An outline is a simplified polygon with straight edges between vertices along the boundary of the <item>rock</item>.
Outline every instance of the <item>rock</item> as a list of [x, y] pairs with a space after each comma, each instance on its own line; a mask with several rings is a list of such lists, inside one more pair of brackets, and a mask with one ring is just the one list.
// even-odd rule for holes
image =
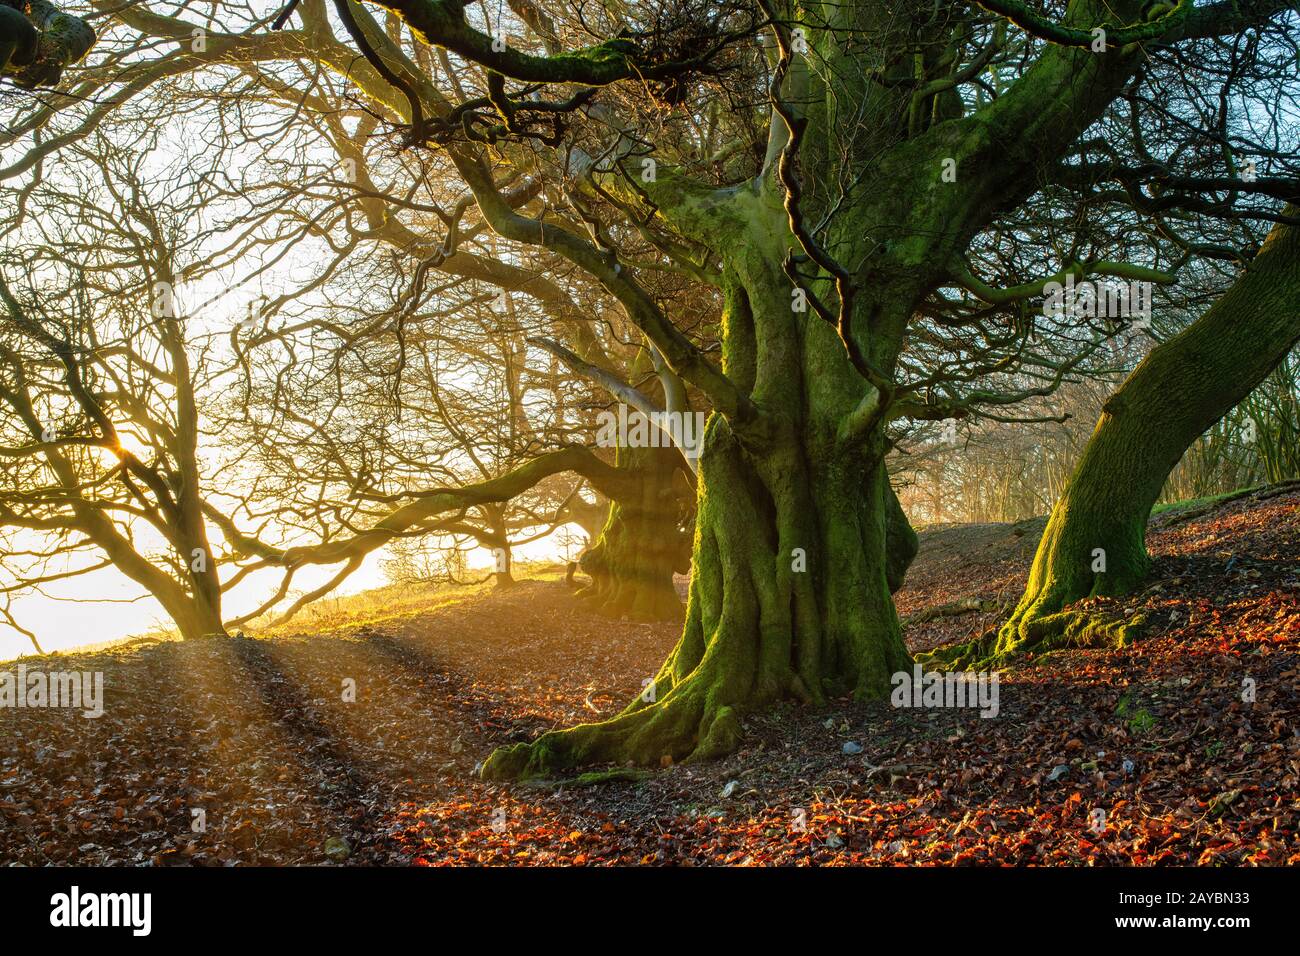
[[739, 780], [732, 780], [725, 785], [721, 792], [721, 796], [724, 798], [728, 798], [732, 796], [739, 787]]
[[863, 749], [862, 745], [854, 741], [847, 741], [842, 746], [842, 752], [847, 755], [854, 755], [862, 753]]

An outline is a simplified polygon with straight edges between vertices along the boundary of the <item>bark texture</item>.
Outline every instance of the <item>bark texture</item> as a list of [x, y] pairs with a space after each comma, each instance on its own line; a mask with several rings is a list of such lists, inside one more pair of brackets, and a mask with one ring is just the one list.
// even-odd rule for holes
[[636, 477], [628, 494], [611, 499], [606, 522], [597, 541], [581, 558], [581, 568], [593, 581], [578, 594], [603, 614], [640, 621], [680, 619], [683, 608], [674, 585], [673, 574], [690, 570], [690, 514], [684, 498], [689, 489], [680, 473], [681, 453], [670, 448], [618, 448], [615, 466]]
[[[630, 762], [654, 765], [719, 756], [738, 745], [745, 713], [785, 696], [819, 704], [834, 695], [886, 697], [893, 673], [911, 668], [890, 593], [906, 566], [906, 534], [896, 537], [892, 572], [885, 425], [895, 390], [894, 375], [910, 321], [928, 294], [951, 280], [951, 264], [997, 215], [1033, 193], [1059, 155], [1104, 112], [1142, 61], [1137, 47], [1100, 57], [1078, 48], [1049, 46], [1004, 96], [967, 116], [952, 98], [932, 110], [912, 109], [911, 54], [881, 64], [880, 51], [911, 49], [917, 38], [902, 36], [893, 4], [816, 4], [817, 29], [807, 35], [808, 54], [794, 58], [784, 33], [764, 172], [750, 182], [718, 190], [661, 171], [655, 182], [637, 184], [675, 230], [711, 250], [720, 262], [722, 367], [717, 369], [647, 304], [644, 292], [586, 248], [552, 229], [545, 234], [494, 199], [471, 162], [457, 162], [494, 229], [516, 240], [549, 246], [600, 277], [680, 376], [704, 393], [714, 408], [700, 462], [692, 581], [683, 636], [645, 694], [610, 721], [545, 734], [535, 742], [497, 750], [482, 767], [488, 780], [544, 775], [585, 764]], [[1140, 3], [1071, 3], [1070, 24], [1139, 19]], [[839, 42], [837, 33], [874, 38], [864, 45]], [[850, 180], [864, 184], [847, 196], [839, 190]]]
[[32, 88], [57, 85], [66, 66], [81, 61], [96, 41], [95, 31], [81, 18], [64, 13], [46, 0], [0, 0], [0, 75], [10, 76], [18, 86]]

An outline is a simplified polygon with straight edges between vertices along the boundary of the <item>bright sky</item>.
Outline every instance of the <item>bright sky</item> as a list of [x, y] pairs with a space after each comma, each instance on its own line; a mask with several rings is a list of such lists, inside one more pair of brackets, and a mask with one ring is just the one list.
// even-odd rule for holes
[[[8, 608], [19, 624], [33, 631], [46, 651], [63, 650], [171, 628], [167, 615], [153, 598], [115, 569], [108, 568], [44, 586], [40, 593], [24, 592], [14, 597]], [[252, 276], [261, 263], [245, 260], [191, 282], [175, 277], [174, 300], [177, 315], [187, 324], [187, 338], [197, 348], [210, 334], [216, 338], [206, 343], [220, 357], [229, 326], [249, 319], [249, 307], [310, 283], [330, 256], [328, 248], [315, 239], [299, 238], [286, 256], [263, 274]], [[203, 110], [169, 115], [156, 147], [145, 156], [139, 171], [164, 196], [195, 172], [190, 168], [217, 127]], [[262, 160], [306, 160], [318, 168], [333, 168], [338, 159], [332, 151], [319, 151], [319, 143], [300, 155], [298, 143], [291, 138], [280, 147], [278, 141], [257, 138], [257, 123], [252, 123], [250, 140], [232, 142], [220, 163], [233, 182], [242, 182], [246, 171], [260, 168]], [[253, 610], [274, 593], [281, 579], [278, 571], [270, 570], [253, 575], [224, 597], [223, 614], [228, 620]], [[351, 594], [388, 584], [381, 565], [392, 556], [382, 549], [374, 553], [331, 597]], [[576, 547], [565, 545], [559, 532], [513, 549], [515, 561], [576, 558]], [[34, 652], [29, 639], [0, 621], [0, 661]], [[203, 216], [215, 231], [206, 240], [216, 250], [234, 236], [220, 231], [239, 203], [228, 208], [208, 207]], [[317, 588], [339, 570], [335, 566], [303, 569], [294, 579], [292, 596]], [[471, 569], [491, 568], [493, 555], [477, 548], [466, 555]], [[101, 554], [89, 550], [56, 570], [69, 570], [103, 559]], [[200, 447], [200, 467], [211, 473], [215, 460], [215, 449]], [[135, 527], [140, 552], [148, 554], [152, 529]], [[220, 531], [210, 527], [211, 541], [222, 542]], [[152, 457], [143, 446], [131, 449], [148, 460]], [[130, 447], [133, 436], [123, 431], [123, 445]], [[267, 543], [282, 546], [295, 543], [271, 539]], [[227, 567], [222, 577], [229, 578], [235, 571]], [[58, 166], [46, 175], [59, 176]], [[104, 195], [106, 210], [112, 202]]]
[[[109, 568], [48, 586], [45, 595], [29, 595], [14, 600], [11, 610], [19, 623], [35, 632], [44, 651], [64, 650], [170, 628], [170, 621], [158, 603], [130, 580]], [[225, 597], [224, 616], [233, 618], [254, 608], [273, 593], [279, 582], [278, 572], [270, 571], [254, 575]], [[380, 565], [389, 557], [382, 548], [368, 556], [365, 562], [331, 597], [352, 594], [388, 584]], [[557, 533], [512, 549], [515, 561], [556, 560], [577, 555], [566, 553]], [[0, 623], [0, 661], [35, 652], [28, 638]], [[295, 579], [295, 590], [307, 591], [325, 582], [338, 567], [303, 570]], [[475, 549], [467, 554], [470, 567], [483, 570], [492, 566], [492, 555], [483, 549]]]
[[[64, 650], [170, 628], [170, 621], [159, 604], [142, 589], [114, 569], [108, 568], [45, 586], [41, 593], [26, 593], [14, 597], [9, 609], [18, 623], [34, 632], [45, 651]], [[304, 239], [271, 272], [246, 282], [246, 274], [258, 264], [242, 264], [190, 283], [177, 282], [174, 291], [175, 312], [186, 322], [190, 342], [197, 343], [211, 334], [216, 336], [214, 348], [219, 352], [230, 325], [248, 319], [250, 305], [311, 282], [327, 255]], [[274, 593], [280, 582], [280, 572], [270, 570], [253, 575], [224, 597], [223, 614], [228, 620], [253, 610]], [[364, 564], [329, 597], [356, 593], [387, 584], [381, 565], [391, 556], [382, 549], [368, 556]], [[515, 560], [559, 559], [567, 556], [557, 534], [513, 549]], [[0, 622], [0, 661], [34, 652], [29, 638]], [[339, 566], [302, 569], [293, 581], [294, 595], [315, 589], [337, 572]], [[183, 161], [184, 150], [164, 148], [149, 155], [163, 182], [170, 180], [169, 165]], [[471, 569], [491, 568], [493, 556], [484, 549], [475, 549], [466, 556]], [[184, 119], [173, 122], [167, 137], [177, 142], [187, 139]], [[62, 571], [102, 560], [99, 552], [88, 552]], [[152, 530], [137, 527], [137, 544], [147, 555]], [[215, 460], [213, 448], [200, 448], [200, 465], [210, 470]], [[153, 456], [137, 441], [133, 450], [147, 461]], [[210, 526], [211, 541], [221, 542], [221, 533]], [[123, 446], [132, 447], [132, 435], [123, 431]], [[222, 576], [227, 578], [235, 572], [228, 569]], [[211, 241], [219, 243], [223, 237], [219, 234]], [[269, 541], [282, 546], [292, 542]]]

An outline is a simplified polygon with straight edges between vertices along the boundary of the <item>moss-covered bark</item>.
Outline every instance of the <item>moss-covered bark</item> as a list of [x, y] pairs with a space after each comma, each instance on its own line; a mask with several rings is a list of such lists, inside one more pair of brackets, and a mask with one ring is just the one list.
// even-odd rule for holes
[[1300, 232], [1279, 224], [1243, 276], [1209, 310], [1181, 334], [1154, 349], [1108, 401], [1070, 481], [1054, 509], [1038, 548], [1026, 591], [991, 647], [968, 649], [966, 656], [1017, 654], [1032, 648], [1121, 642], [1133, 637], [1135, 622], [1101, 620], [1069, 610], [1068, 604], [1092, 596], [1113, 596], [1131, 591], [1145, 579], [1151, 564], [1144, 544], [1147, 520], [1169, 474], [1191, 444], [1259, 384], [1300, 339]]
[[907, 571], [919, 550], [919, 538], [909, 521], [897, 497], [892, 488], [886, 488], [886, 572], [889, 589], [891, 593], [897, 592], [902, 586]]
[[[493, 780], [542, 775], [589, 764], [629, 762], [652, 765], [719, 756], [737, 746], [744, 713], [786, 696], [816, 703], [847, 692], [865, 698], [887, 695], [892, 674], [910, 667], [890, 593], [890, 534], [892, 497], [883, 465], [884, 440], [879, 431], [846, 437], [842, 425], [870, 389], [851, 367], [833, 328], [816, 317], [791, 309], [791, 289], [780, 268], [788, 241], [781, 236], [779, 205], [757, 193], [743, 218], [750, 242], [738, 244], [727, 271], [725, 368], [766, 411], [766, 427], [741, 436], [722, 415], [711, 416], [700, 461], [691, 586], [682, 638], [645, 693], [615, 719], [550, 733], [532, 743], [499, 750], [484, 764], [484, 776]], [[893, 577], [899, 580], [913, 549], [900, 510], [893, 514]]]
[[84, 19], [64, 13], [48, 0], [0, 0], [0, 75], [11, 77], [17, 85], [27, 88], [53, 86], [58, 83], [65, 68], [83, 59], [95, 43], [96, 35]]
[[[786, 106], [776, 110], [762, 175], [727, 190], [688, 185], [667, 174], [640, 186], [676, 232], [708, 248], [720, 263], [724, 305], [720, 371], [670, 327], [639, 286], [580, 241], [517, 216], [485, 185], [479, 168], [462, 158], [456, 163], [494, 229], [517, 241], [544, 245], [598, 276], [679, 375], [705, 394], [714, 409], [701, 458], [691, 591], [683, 636], [654, 681], [654, 700], [639, 698], [613, 720], [546, 734], [535, 742], [496, 751], [482, 768], [489, 779], [542, 775], [589, 763], [650, 763], [717, 756], [737, 745], [745, 712], [786, 695], [817, 703], [832, 695], [885, 696], [893, 673], [910, 667], [890, 593], [906, 566], [910, 545], [904, 532], [889, 544], [890, 510], [882, 425], [896, 396], [893, 377], [909, 324], [925, 296], [951, 279], [951, 263], [998, 213], [1031, 193], [1062, 151], [1100, 116], [1140, 63], [1140, 50], [1099, 57], [1078, 49], [1048, 48], [1005, 95], [979, 112], [957, 117], [956, 102], [930, 110], [909, 110], [915, 38], [897, 32], [909, 20], [888, 3], [816, 5], [807, 56], [793, 57], [784, 42], [775, 82]], [[1130, 23], [1141, 10], [1136, 0], [1107, 4], [1086, 0], [1071, 5], [1070, 22], [1087, 26], [1109, 15]], [[945, 164], [960, 170], [955, 180], [940, 178]], [[851, 34], [874, 39], [862, 45], [840, 41]]]
[[581, 569], [593, 579], [591, 584], [578, 593], [601, 613], [641, 621], [680, 619], [682, 606], [673, 583], [673, 573], [690, 570], [690, 516], [683, 513], [683, 495], [689, 490], [680, 473], [681, 456], [675, 448], [618, 448], [615, 465], [635, 477], [626, 496], [611, 498], [607, 520], [596, 543], [581, 557]]
[[536, 742], [496, 751], [482, 771], [489, 780], [529, 777], [587, 764], [628, 761], [652, 765], [717, 757], [734, 749], [740, 739], [742, 714], [788, 695], [815, 703], [850, 691], [864, 697], [883, 696], [893, 673], [910, 666], [889, 595], [884, 554], [886, 482], [878, 469], [864, 475], [851, 460], [809, 466], [795, 441], [761, 461], [749, 457], [721, 419], [714, 416], [701, 466], [701, 491], [695, 537], [694, 570], [683, 636], [645, 693], [615, 719], [546, 734]]

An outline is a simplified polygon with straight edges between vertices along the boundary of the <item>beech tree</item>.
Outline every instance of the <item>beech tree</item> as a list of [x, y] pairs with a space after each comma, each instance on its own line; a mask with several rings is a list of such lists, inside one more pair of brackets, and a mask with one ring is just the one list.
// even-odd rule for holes
[[1032, 650], [1127, 642], [1141, 626], [1141, 621], [1117, 620], [1067, 606], [1081, 598], [1128, 594], [1146, 579], [1151, 564], [1144, 542], [1148, 518], [1167, 477], [1194, 440], [1257, 387], [1300, 341], [1300, 235], [1294, 226], [1278, 224], [1237, 282], [1187, 329], [1154, 349], [1107, 402], [1069, 482], [1055, 505], [1037, 550], [1026, 589], [1011, 617], [995, 635], [935, 655], [956, 665], [985, 662]]
[[[113, 566], [154, 597], [187, 638], [224, 633], [221, 614], [222, 581], [203, 513], [209, 482], [198, 453], [201, 426], [196, 395], [209, 367], [188, 337], [183, 319], [154, 289], [188, 250], [200, 225], [201, 193], [188, 197], [195, 205], [159, 203], [138, 178], [143, 150], [130, 154], [101, 140], [91, 149], [98, 182], [78, 178], [25, 191], [19, 216], [33, 228], [19, 233], [27, 241], [0, 254], [0, 532], [4, 541], [3, 585], [6, 592], [35, 588]], [[183, 233], [174, 226], [180, 220], [190, 225]], [[11, 237], [19, 224], [6, 223]]]

